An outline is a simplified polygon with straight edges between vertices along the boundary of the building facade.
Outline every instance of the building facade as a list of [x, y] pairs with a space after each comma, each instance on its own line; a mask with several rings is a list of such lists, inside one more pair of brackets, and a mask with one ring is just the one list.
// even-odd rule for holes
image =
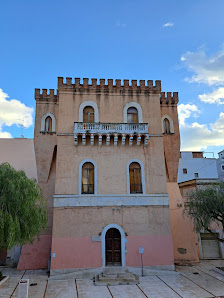
[[[204, 157], [204, 155], [202, 151], [196, 152], [190, 152], [184, 151], [180, 153], [180, 155], [178, 173], [178, 183], [195, 179], [209, 179], [209, 180], [213, 179], [217, 180], [218, 178], [217, 165], [216, 167], [217, 160], [214, 158], [208, 158]], [[221, 170], [221, 165], [220, 168]]]
[[[204, 152], [181, 152], [180, 157], [178, 173], [178, 183], [184, 203], [186, 201], [188, 196], [189, 196], [190, 192], [195, 191], [209, 187], [213, 185], [218, 182], [219, 177], [217, 168], [221, 169], [221, 164], [218, 168], [218, 161], [222, 159], [208, 158], [204, 157]], [[223, 238], [223, 234], [222, 227], [215, 223], [213, 223], [212, 228], [214, 234], [207, 233], [203, 230], [197, 233], [193, 230], [193, 226], [191, 220], [185, 216], [182, 220], [187, 227], [192, 226], [191, 239], [192, 246], [196, 245], [196, 253], [199, 259], [219, 259], [224, 257], [224, 250], [223, 243], [218, 240], [218, 238]], [[185, 236], [183, 234], [183, 239]]]
[[218, 155], [218, 159], [216, 160], [217, 166], [218, 177], [220, 181], [224, 181], [224, 150], [223, 150], [219, 152]]
[[[76, 79], [73, 84], [71, 77], [65, 79], [58, 77], [58, 92], [35, 89], [36, 109], [35, 130], [34, 139], [38, 177], [38, 181], [48, 202], [48, 212], [49, 216], [48, 229], [43, 234], [36, 250], [41, 250], [42, 262], [46, 264], [51, 253], [51, 274], [77, 271], [96, 272], [107, 266], [125, 266], [133, 270], [141, 266], [141, 256], [138, 249], [144, 247], [143, 261], [145, 270], [153, 268], [173, 269], [176, 249], [172, 241], [172, 220], [170, 223], [169, 196], [175, 203], [180, 194], [177, 183], [180, 142], [177, 108], [178, 98], [177, 92], [161, 92], [161, 82], [141, 81], [132, 80], [131, 85], [127, 79], [122, 85], [120, 80], [108, 80], [108, 85], [103, 78], [99, 83], [93, 78], [90, 84], [88, 79]], [[29, 246], [31, 256], [35, 246]]]

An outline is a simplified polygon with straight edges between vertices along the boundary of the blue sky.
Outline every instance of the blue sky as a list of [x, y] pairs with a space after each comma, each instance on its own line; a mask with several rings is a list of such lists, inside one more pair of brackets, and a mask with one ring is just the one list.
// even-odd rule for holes
[[0, 55], [0, 137], [19, 137], [21, 133], [21, 128], [19, 124], [24, 124], [24, 137], [33, 138], [35, 109], [34, 88], [57, 88], [57, 76], [98, 78], [162, 80], [162, 91], [179, 91], [179, 110], [182, 150], [201, 150], [219, 152], [224, 148], [224, 22], [223, 14], [224, 8], [224, 0], [154, 1], [128, 0], [112, 1], [73, 1], [69, 0], [59, 1], [39, 0], [27, 1], [3, 0], [1, 4], [0, 33], [1, 42]]

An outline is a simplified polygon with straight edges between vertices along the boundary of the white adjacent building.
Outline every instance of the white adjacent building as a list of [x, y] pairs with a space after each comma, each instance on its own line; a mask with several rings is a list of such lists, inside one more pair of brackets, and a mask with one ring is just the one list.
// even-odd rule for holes
[[[200, 152], [190, 152], [182, 151], [180, 154], [178, 173], [178, 183], [179, 183], [195, 179], [215, 180], [219, 179], [216, 162], [217, 164], [217, 159], [215, 158], [208, 158], [204, 157], [203, 152], [199, 151]], [[224, 150], [223, 152], [223, 158], [224, 156]], [[224, 158], [223, 160], [223, 166], [224, 164]], [[223, 176], [224, 174], [224, 169], [223, 171]]]

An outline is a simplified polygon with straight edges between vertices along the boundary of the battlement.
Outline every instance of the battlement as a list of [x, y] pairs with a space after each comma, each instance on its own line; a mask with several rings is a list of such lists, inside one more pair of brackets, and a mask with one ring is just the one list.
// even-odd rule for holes
[[35, 100], [40, 100], [47, 101], [56, 102], [58, 98], [57, 94], [57, 90], [56, 93], [55, 95], [55, 90], [53, 89], [49, 89], [49, 91], [46, 89], [42, 89], [42, 94], [40, 90], [41, 89], [35, 89]]
[[120, 79], [116, 79], [114, 84], [114, 79], [108, 79], [106, 85], [106, 81], [105, 79], [101, 79], [99, 80], [99, 84], [97, 83], [97, 79], [92, 78], [91, 80], [91, 84], [89, 83], [89, 79], [87, 78], [83, 78], [83, 82], [81, 85], [81, 79], [79, 78], [75, 78], [73, 84], [72, 79], [67, 77], [65, 83], [63, 77], [58, 77], [58, 89], [62, 88], [78, 90], [79, 91], [88, 89], [92, 90], [96, 92], [106, 91], [110, 92], [129, 91], [134, 91], [138, 92], [145, 91], [158, 93], [161, 92], [161, 82], [160, 80], [156, 80], [154, 86], [152, 80], [148, 80], [146, 85], [145, 80], [140, 80], [139, 82], [139, 86], [137, 80], [131, 80], [131, 82], [128, 81], [130, 80], [123, 80], [123, 86]]
[[160, 95], [160, 104], [167, 104], [165, 105], [172, 104], [177, 104], [179, 100], [178, 97], [178, 92], [172, 92], [174, 93], [169, 92], [165, 93], [166, 92], [161, 92]]

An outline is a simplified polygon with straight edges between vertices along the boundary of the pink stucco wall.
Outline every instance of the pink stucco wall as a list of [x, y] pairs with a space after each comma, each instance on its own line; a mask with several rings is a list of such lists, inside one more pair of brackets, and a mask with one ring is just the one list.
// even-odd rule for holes
[[48, 268], [48, 260], [50, 256], [50, 252], [52, 236], [50, 235], [41, 235], [40, 237], [40, 241], [37, 241], [37, 239], [35, 239], [33, 244], [25, 245], [22, 247], [22, 251], [20, 256], [19, 263], [17, 267], [18, 270], [29, 270], [40, 269], [44, 269]]
[[132, 267], [141, 266], [141, 258], [139, 252], [139, 247], [144, 247], [143, 262], [144, 266], [155, 266], [172, 265], [174, 264], [173, 260], [173, 256], [172, 239], [171, 235], [148, 235], [146, 236], [131, 236], [127, 237], [128, 241], [126, 245], [127, 249], [126, 261], [126, 265]]
[[[76, 238], [56, 238], [52, 240], [52, 253], [55, 253], [55, 258], [51, 258], [51, 269], [87, 268], [94, 268], [102, 266], [101, 249], [101, 242], [92, 242], [90, 237], [78, 237]], [[126, 261], [126, 266], [141, 266], [141, 261], [139, 253], [139, 246], [143, 246], [145, 250], [143, 258], [144, 266], [157, 266], [173, 265], [173, 259], [172, 240], [171, 235], [148, 235], [144, 236], [131, 236], [127, 237], [126, 250], [127, 248]]]

